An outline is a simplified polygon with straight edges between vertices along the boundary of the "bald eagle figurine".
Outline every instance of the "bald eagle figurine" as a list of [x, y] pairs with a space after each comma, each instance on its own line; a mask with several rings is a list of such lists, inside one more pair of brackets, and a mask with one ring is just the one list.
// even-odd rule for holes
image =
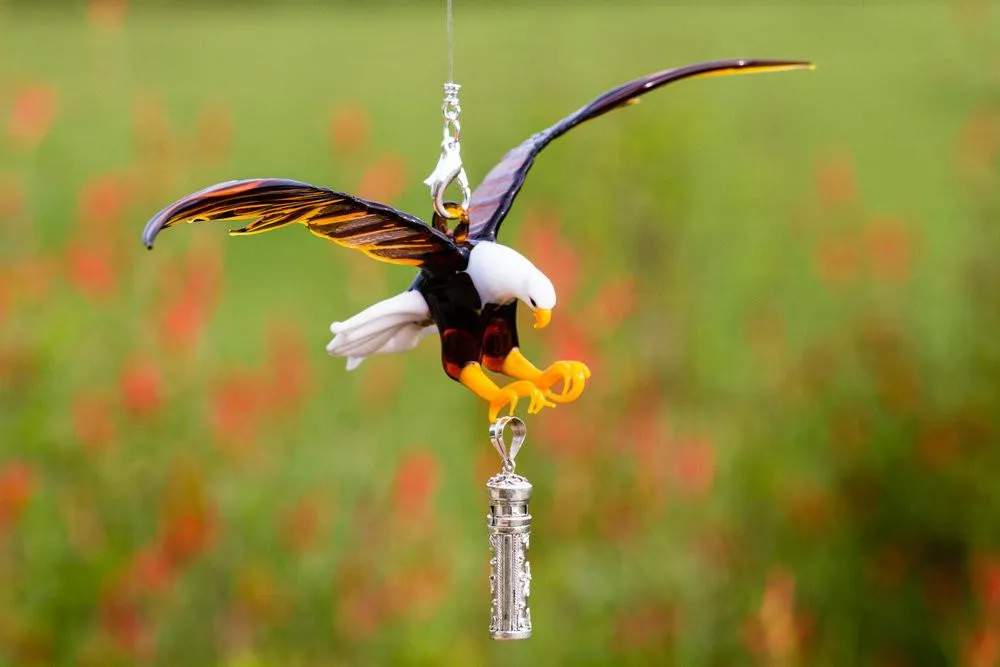
[[[634, 102], [641, 95], [672, 82], [689, 78], [811, 68], [808, 62], [763, 60], [722, 60], [657, 72], [616, 87], [552, 126], [533, 135], [505, 155], [473, 192], [468, 210], [450, 202], [446, 207], [450, 218], [458, 222], [452, 230], [448, 218], [435, 213], [430, 224], [386, 205], [321, 187], [286, 179], [255, 179], [231, 181], [207, 187], [166, 207], [145, 224], [142, 240], [150, 249], [159, 231], [183, 222], [251, 220], [245, 227], [228, 232], [232, 235], [252, 235], [301, 222], [310, 232], [384, 262], [417, 267], [420, 271], [409, 290], [373, 305], [345, 321], [333, 322], [329, 354], [345, 357], [350, 371], [370, 355], [411, 350], [424, 335], [439, 334], [444, 371], [488, 403], [490, 422], [507, 406], [512, 415], [520, 399], [530, 399], [529, 413], [578, 399], [591, 373], [581, 361], [558, 361], [541, 370], [520, 353], [515, 312], [520, 301], [533, 311], [535, 329], [548, 326], [557, 300], [553, 284], [527, 257], [497, 241], [498, 233], [538, 153], [554, 139], [585, 121]], [[500, 387], [486, 374], [483, 368], [515, 379]]]

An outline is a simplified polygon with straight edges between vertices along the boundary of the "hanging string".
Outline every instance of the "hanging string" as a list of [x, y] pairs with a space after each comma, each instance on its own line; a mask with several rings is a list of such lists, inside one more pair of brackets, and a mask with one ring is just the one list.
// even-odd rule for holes
[[452, 0], [446, 0], [447, 6], [446, 16], [447, 26], [448, 71], [448, 82], [454, 82], [454, 40], [453, 17]]

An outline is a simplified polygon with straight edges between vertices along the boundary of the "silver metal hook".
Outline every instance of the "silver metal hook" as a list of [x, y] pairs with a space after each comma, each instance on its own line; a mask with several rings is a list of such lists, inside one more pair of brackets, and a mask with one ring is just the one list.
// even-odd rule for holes
[[[489, 433], [491, 442], [502, 458], [504, 472], [513, 473], [515, 466], [515, 458], [522, 446], [526, 438], [526, 424], [519, 418], [515, 416], [503, 416], [490, 425]], [[509, 447], [505, 442], [504, 435], [509, 425], [512, 436]]]
[[459, 121], [460, 108], [458, 96], [461, 86], [453, 82], [444, 83], [444, 100], [442, 106], [442, 112], [444, 119], [443, 136], [440, 155], [437, 165], [424, 182], [430, 189], [434, 210], [442, 217], [453, 219], [461, 216], [450, 214], [446, 209], [444, 203], [445, 192], [452, 183], [457, 182], [462, 192], [462, 209], [468, 210], [471, 199], [471, 192], [467, 176], [464, 169], [460, 152], [460, 139], [461, 127]]

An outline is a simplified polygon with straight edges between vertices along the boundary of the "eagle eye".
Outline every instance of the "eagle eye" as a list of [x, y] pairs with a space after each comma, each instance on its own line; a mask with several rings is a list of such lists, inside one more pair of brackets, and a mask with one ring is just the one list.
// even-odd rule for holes
[[530, 298], [529, 300], [531, 305], [533, 308], [537, 308], [537, 304], [534, 298]]

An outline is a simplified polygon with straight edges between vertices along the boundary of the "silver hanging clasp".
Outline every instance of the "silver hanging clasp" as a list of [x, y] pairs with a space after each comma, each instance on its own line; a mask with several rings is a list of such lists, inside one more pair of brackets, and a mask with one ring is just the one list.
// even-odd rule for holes
[[456, 218], [460, 216], [449, 214], [444, 205], [444, 196], [447, 189], [453, 182], [457, 182], [462, 192], [462, 208], [468, 210], [471, 198], [469, 183], [464, 169], [460, 152], [460, 131], [459, 115], [461, 111], [458, 96], [461, 86], [453, 82], [444, 83], [444, 98], [442, 109], [444, 120], [443, 138], [441, 146], [441, 154], [434, 170], [423, 182], [429, 186], [435, 211], [441, 216], [447, 218]]

